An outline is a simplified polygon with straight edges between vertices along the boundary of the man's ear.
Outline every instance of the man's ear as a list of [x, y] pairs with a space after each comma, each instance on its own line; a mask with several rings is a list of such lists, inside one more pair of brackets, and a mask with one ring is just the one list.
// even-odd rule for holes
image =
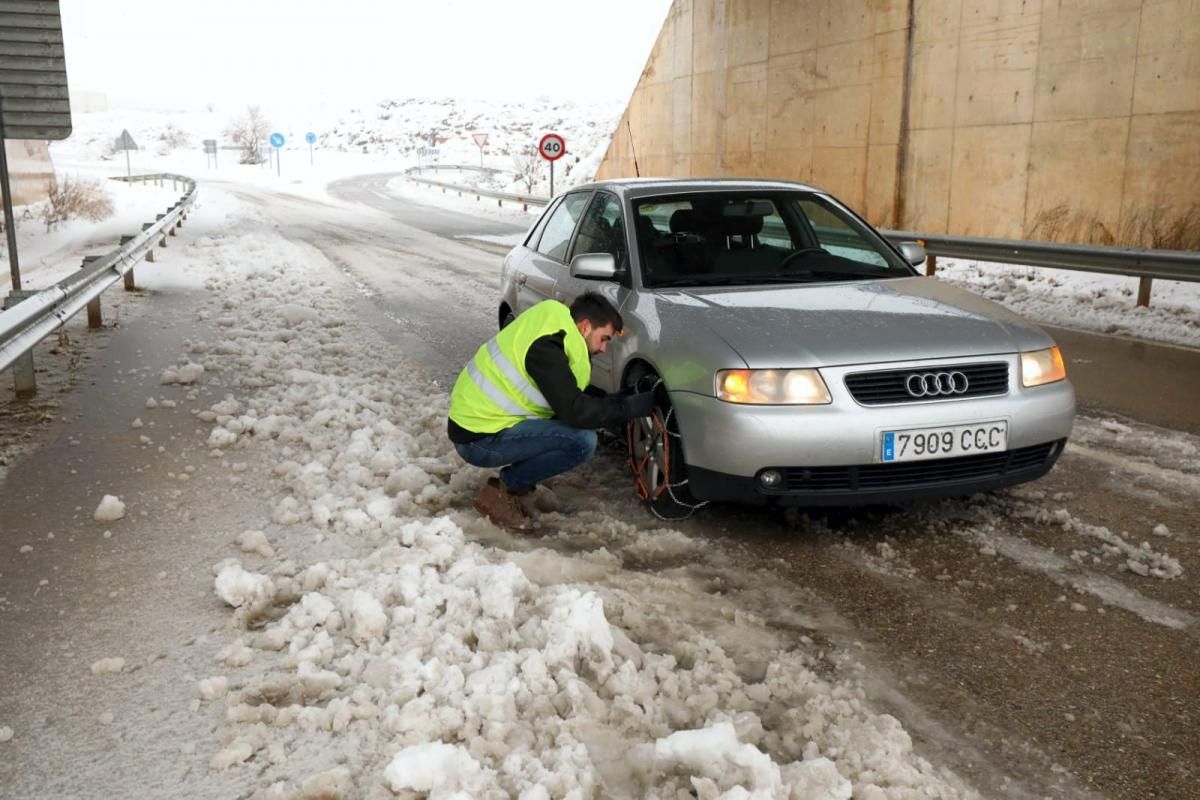
[[580, 333], [586, 338], [592, 331], [593, 327], [591, 321], [587, 319], [584, 319], [577, 322], [577, 327]]

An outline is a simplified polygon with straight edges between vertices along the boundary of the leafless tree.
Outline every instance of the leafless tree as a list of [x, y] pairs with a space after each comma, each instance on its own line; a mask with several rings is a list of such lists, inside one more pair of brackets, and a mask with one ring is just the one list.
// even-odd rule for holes
[[261, 152], [261, 144], [268, 136], [270, 132], [270, 123], [263, 115], [259, 106], [248, 106], [245, 114], [231, 121], [225, 132], [226, 136], [236, 145], [242, 149], [240, 162], [244, 164], [258, 164], [264, 161]]
[[514, 171], [518, 179], [525, 187], [526, 192], [532, 193], [535, 186], [541, 181], [541, 169], [543, 160], [535, 148], [531, 147], [527, 150], [513, 154]]

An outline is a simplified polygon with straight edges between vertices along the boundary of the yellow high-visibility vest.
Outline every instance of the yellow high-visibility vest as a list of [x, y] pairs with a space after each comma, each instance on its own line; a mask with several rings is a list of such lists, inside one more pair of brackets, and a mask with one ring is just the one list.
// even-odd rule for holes
[[494, 337], [483, 344], [459, 375], [452, 390], [449, 417], [464, 430], [486, 434], [497, 433], [527, 419], [553, 417], [553, 411], [525, 368], [525, 359], [529, 349], [536, 340], [547, 335], [565, 331], [564, 347], [572, 373], [580, 391], [590, 383], [591, 363], [586, 341], [578, 329], [567, 306], [555, 300], [545, 300], [528, 309]]

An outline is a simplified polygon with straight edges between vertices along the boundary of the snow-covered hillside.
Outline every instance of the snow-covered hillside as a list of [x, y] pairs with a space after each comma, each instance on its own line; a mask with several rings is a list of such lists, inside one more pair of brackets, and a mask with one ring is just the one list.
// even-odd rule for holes
[[[399, 168], [421, 164], [456, 164], [481, 165], [500, 171], [488, 184], [494, 188], [531, 191], [527, 184], [517, 181], [518, 158], [536, 156], [536, 143], [546, 132], [555, 132], [566, 138], [568, 153], [555, 167], [555, 188], [564, 188], [589, 180], [607, 148], [611, 134], [622, 110], [619, 103], [581, 104], [544, 98], [521, 103], [453, 98], [387, 98], [374, 104], [340, 108], [325, 106], [315, 110], [262, 109], [270, 129], [286, 136], [285, 154], [293, 150], [307, 158], [306, 133], [316, 134], [315, 152], [357, 155], [374, 163], [385, 162]], [[74, 115], [74, 134], [66, 141], [53, 145], [54, 157], [75, 163], [108, 160], [123, 166], [124, 155], [114, 150], [113, 141], [127, 129], [141, 149], [134, 159], [191, 153], [203, 164], [203, 139], [216, 139], [222, 147], [233, 146], [226, 131], [247, 109], [214, 107], [210, 110], [185, 112], [142, 112], [114, 111]], [[547, 193], [548, 176], [546, 162], [534, 157], [534, 192]], [[488, 134], [482, 155], [473, 134]], [[232, 161], [237, 153], [224, 151], [224, 157]]]

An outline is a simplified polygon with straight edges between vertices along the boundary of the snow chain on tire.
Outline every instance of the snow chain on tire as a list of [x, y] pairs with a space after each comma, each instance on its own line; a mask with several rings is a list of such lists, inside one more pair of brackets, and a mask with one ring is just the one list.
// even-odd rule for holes
[[[659, 465], [664, 479], [663, 483], [652, 495], [642, 476], [642, 471], [652, 458], [653, 447], [648, 445], [646, 455], [639, 463], [635, 463], [633, 449], [634, 426], [639, 422], [633, 419], [627, 423], [626, 439], [627, 463], [633, 475], [635, 492], [651, 512], [662, 521], [671, 522], [679, 522], [687, 520], [697, 511], [709, 505], [709, 501], [694, 503], [686, 503], [676, 495], [674, 490], [686, 486], [689, 482], [688, 478], [672, 484], [670, 472], [670, 439], [682, 440], [682, 436], [670, 430], [670, 420], [674, 410], [672, 405], [668, 410], [666, 416], [660, 419], [659, 413], [653, 413], [650, 418], [659, 431], [658, 435], [663, 436], [663, 464]], [[674, 504], [687, 510], [683, 516], [675, 517], [667, 517], [655, 508], [654, 502], [666, 492]], [[648, 391], [656, 392], [664, 381], [660, 378]], [[650, 438], [651, 443], [657, 438]]]

